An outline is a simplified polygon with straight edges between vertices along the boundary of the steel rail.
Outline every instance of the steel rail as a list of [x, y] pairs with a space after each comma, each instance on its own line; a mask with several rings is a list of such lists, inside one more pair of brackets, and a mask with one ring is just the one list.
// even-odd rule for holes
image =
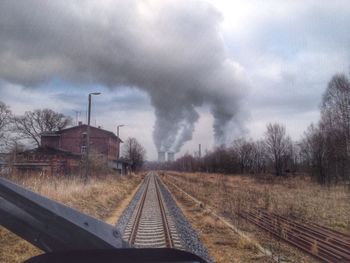
[[259, 213], [263, 214], [266, 219], [270, 220], [272, 216], [274, 219], [284, 223], [292, 227], [297, 231], [303, 232], [306, 236], [310, 236], [314, 238], [318, 241], [327, 243], [331, 246], [335, 245], [338, 247], [342, 247], [346, 251], [350, 251], [350, 237], [344, 234], [337, 232], [332, 232], [328, 229], [326, 233], [322, 230], [324, 230], [321, 225], [316, 227], [312, 225], [307, 225], [287, 219], [286, 217], [281, 216], [274, 213], [268, 214], [266, 211], [258, 210]]
[[158, 201], [160, 208], [162, 218], [163, 226], [167, 247], [171, 248], [175, 246], [174, 245], [170, 229], [168, 220], [166, 214], [165, 208], [164, 206], [164, 202], [161, 196], [161, 194], [158, 180], [156, 178], [155, 182]]
[[[347, 252], [341, 251], [337, 251], [337, 249], [333, 247], [327, 246], [327, 244], [323, 244], [319, 242], [311, 237], [306, 236], [299, 232], [294, 229], [289, 229], [287, 225], [282, 225], [276, 226], [277, 223], [274, 222], [262, 221], [261, 218], [254, 218], [254, 219], [250, 218], [255, 224], [268, 230], [272, 230], [273, 233], [285, 240], [286, 240], [295, 245], [300, 245], [300, 248], [307, 248], [307, 251], [316, 252], [318, 256], [323, 256], [324, 258], [321, 257], [320, 259], [332, 259], [334, 256], [340, 260], [344, 258], [349, 260], [349, 258], [345, 253]], [[248, 214], [253, 217], [255, 215]]]
[[144, 206], [147, 193], [150, 182], [150, 178], [148, 175], [147, 180], [147, 182], [145, 182], [145, 187], [141, 200], [140, 204], [138, 208], [135, 220], [133, 224], [132, 231], [130, 236], [129, 241], [130, 244], [134, 244], [136, 238], [139, 225], [141, 218], [142, 213]]
[[338, 263], [350, 262], [350, 245], [349, 238], [347, 235], [318, 226], [303, 224], [276, 214], [261, 210], [253, 209], [252, 211], [246, 212], [238, 212], [239, 215], [244, 218], [275, 236], [295, 246], [322, 261]]

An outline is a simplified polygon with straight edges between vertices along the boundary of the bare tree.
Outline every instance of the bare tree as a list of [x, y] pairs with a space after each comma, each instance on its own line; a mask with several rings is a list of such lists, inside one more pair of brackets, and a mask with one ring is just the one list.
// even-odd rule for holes
[[268, 157], [266, 151], [266, 146], [264, 141], [263, 140], [259, 140], [253, 143], [252, 163], [252, 172], [256, 174], [266, 173], [267, 167]]
[[267, 125], [267, 130], [265, 134], [265, 140], [267, 153], [272, 161], [274, 166], [275, 173], [278, 177], [283, 174], [283, 168], [285, 161], [286, 157], [290, 150], [291, 145], [291, 141], [290, 137], [286, 135], [286, 131], [284, 126], [280, 124], [276, 123], [272, 124], [271, 123]]
[[132, 162], [131, 169], [132, 167], [132, 171], [136, 171], [140, 169], [143, 165], [145, 160], [146, 152], [146, 151], [142, 145], [138, 142], [136, 138], [129, 138], [124, 142], [123, 157], [125, 158]]
[[0, 145], [1, 147], [5, 145], [6, 145], [6, 140], [7, 136], [6, 132], [8, 131], [9, 126], [11, 122], [11, 117], [12, 115], [10, 110], [8, 106], [4, 103], [0, 101]]
[[37, 110], [25, 112], [24, 116], [19, 116], [14, 118], [15, 131], [19, 134], [24, 138], [29, 139], [35, 144], [39, 147], [40, 145], [40, 137], [41, 133], [55, 131], [60, 130], [68, 126], [72, 123], [72, 118], [61, 113], [56, 112], [50, 109], [37, 109]]
[[238, 158], [239, 165], [241, 174], [242, 173], [248, 173], [252, 171], [254, 158], [253, 156], [254, 154], [254, 144], [242, 138], [238, 139], [233, 142], [233, 150], [236, 154]]
[[193, 156], [189, 154], [185, 154], [185, 155], [179, 158], [174, 162], [170, 164], [170, 167], [173, 169], [181, 171], [185, 171], [189, 172], [198, 171], [199, 165], [198, 159]]
[[347, 147], [348, 156], [350, 151], [350, 83], [347, 77], [343, 75], [335, 75], [330, 81], [326, 90], [323, 97], [321, 108], [321, 113], [323, 118], [327, 118], [329, 120], [329, 124], [338, 129], [342, 134], [344, 138], [345, 142], [345, 146]]
[[336, 75], [332, 77], [324, 94], [321, 109], [321, 120], [319, 126], [323, 133], [325, 140], [327, 152], [326, 156], [328, 169], [327, 174], [327, 178], [331, 177], [334, 182], [341, 180], [350, 180], [350, 99], [350, 83], [348, 78], [344, 75]]
[[301, 154], [304, 162], [306, 166], [310, 168], [311, 175], [321, 184], [325, 184], [327, 180], [326, 166], [327, 152], [326, 142], [324, 134], [321, 129], [312, 124], [308, 128], [306, 132], [304, 133], [304, 137], [301, 141], [300, 145], [301, 149]]

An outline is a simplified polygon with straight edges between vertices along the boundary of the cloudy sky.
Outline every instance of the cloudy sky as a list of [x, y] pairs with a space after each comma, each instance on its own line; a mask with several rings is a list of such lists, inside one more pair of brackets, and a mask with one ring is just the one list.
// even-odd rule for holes
[[318, 121], [320, 100], [330, 78], [335, 73], [349, 73], [350, 43], [350, 1], [239, 1], [152, 0], [104, 1], [84, 0], [67, 2], [30, 0], [24, 1], [2, 0], [0, 4], [0, 100], [9, 105], [14, 113], [19, 114], [38, 108], [50, 108], [72, 116], [75, 121], [76, 111], [80, 111], [79, 120], [86, 121], [87, 93], [101, 91], [102, 95], [93, 97], [93, 109], [92, 124], [115, 131], [117, 124], [126, 124], [120, 131], [121, 138], [135, 137], [146, 147], [148, 159], [156, 159], [157, 149], [193, 153], [200, 142], [203, 149], [210, 149], [217, 143], [228, 143], [239, 136], [258, 138], [264, 135], [266, 122], [283, 122], [292, 138], [298, 139], [309, 124]]

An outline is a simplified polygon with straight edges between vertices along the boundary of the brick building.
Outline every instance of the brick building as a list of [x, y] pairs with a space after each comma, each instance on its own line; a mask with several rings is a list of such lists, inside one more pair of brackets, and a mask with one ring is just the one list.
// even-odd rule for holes
[[[20, 153], [17, 160], [14, 165], [20, 173], [30, 174], [64, 175], [81, 173], [84, 163], [84, 157], [86, 152], [87, 138], [87, 125], [79, 123], [79, 125], [54, 132], [49, 132], [41, 134], [41, 147]], [[113, 132], [99, 128], [90, 126], [90, 153], [92, 157], [106, 165], [117, 170], [121, 173], [127, 173], [128, 165], [125, 161], [121, 161], [119, 157], [119, 148], [122, 140], [116, 136]]]
[[[55, 132], [45, 133], [41, 135], [41, 147], [46, 148], [50, 148], [57, 149], [69, 152], [76, 154], [84, 154], [86, 150], [87, 136], [87, 125], [79, 123], [79, 125], [58, 131]], [[106, 160], [110, 161], [119, 159], [119, 148], [122, 141], [112, 132], [103, 129], [90, 126], [90, 152], [93, 154], [97, 154], [106, 158]]]

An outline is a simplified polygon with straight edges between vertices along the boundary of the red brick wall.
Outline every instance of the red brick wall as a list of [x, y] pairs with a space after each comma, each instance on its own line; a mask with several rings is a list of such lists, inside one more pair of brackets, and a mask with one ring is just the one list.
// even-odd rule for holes
[[[101, 154], [107, 156], [108, 160], [118, 159], [118, 151], [119, 143], [117, 137], [103, 130], [97, 128], [91, 127], [90, 130], [90, 151], [94, 153]], [[81, 153], [81, 147], [86, 145], [86, 138], [87, 126], [84, 125], [61, 131], [60, 138], [58, 145], [58, 148], [64, 150], [75, 153]], [[55, 143], [53, 141], [49, 142], [51, 137], [44, 138], [43, 136], [42, 146], [44, 142], [46, 146], [47, 145], [52, 145]]]
[[77, 153], [81, 153], [81, 146], [85, 145], [85, 138], [83, 135], [84, 132], [86, 132], [83, 125], [82, 127], [77, 127], [73, 129], [71, 129], [65, 130], [61, 132], [60, 143], [59, 148], [70, 152]]
[[41, 146], [44, 147], [59, 148], [59, 136], [41, 136]]

